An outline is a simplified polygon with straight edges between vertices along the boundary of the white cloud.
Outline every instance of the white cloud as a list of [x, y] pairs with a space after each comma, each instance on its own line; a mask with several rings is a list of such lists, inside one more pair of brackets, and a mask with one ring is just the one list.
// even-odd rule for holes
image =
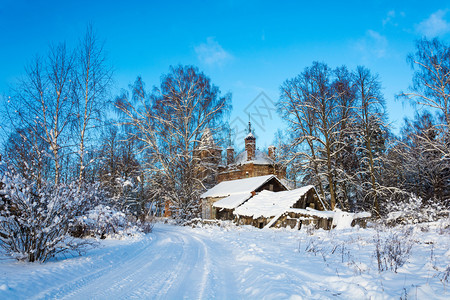
[[200, 62], [209, 65], [223, 65], [227, 61], [232, 58], [232, 55], [225, 51], [219, 43], [212, 37], [208, 37], [206, 43], [203, 43], [195, 47], [194, 49]]
[[383, 28], [384, 27], [388, 25], [392, 26], [397, 27], [399, 26], [399, 22], [401, 22], [404, 17], [405, 19], [406, 14], [404, 13], [406, 12], [400, 11], [391, 10], [387, 12], [386, 16], [382, 21]]
[[[392, 10], [388, 12], [386, 18], [383, 20], [382, 21], [383, 26], [384, 26], [389, 23], [392, 22], [396, 15], [396, 12], [393, 10]], [[394, 24], [395, 26], [398, 24]]]
[[450, 23], [445, 20], [445, 16], [448, 10], [438, 10], [416, 26], [416, 31], [420, 34], [429, 38], [432, 38], [443, 35], [450, 32]]
[[356, 42], [356, 47], [359, 51], [363, 53], [364, 60], [370, 58], [368, 57], [382, 58], [387, 55], [388, 41], [386, 37], [375, 31], [371, 30], [367, 30], [365, 36]]

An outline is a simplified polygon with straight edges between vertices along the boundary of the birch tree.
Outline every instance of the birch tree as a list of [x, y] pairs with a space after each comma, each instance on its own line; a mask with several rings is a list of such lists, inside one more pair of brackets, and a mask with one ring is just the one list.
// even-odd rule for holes
[[38, 57], [26, 68], [26, 75], [21, 81], [13, 96], [9, 99], [8, 108], [8, 114], [12, 122], [15, 129], [26, 128], [33, 130], [36, 138], [40, 139], [47, 145], [52, 162], [54, 184], [58, 184], [61, 180], [62, 164], [62, 160], [68, 152], [69, 142], [70, 135], [68, 131], [74, 119], [74, 112], [75, 102], [73, 96], [73, 91], [74, 83], [73, 79], [74, 65], [74, 54], [67, 50], [65, 44], [58, 44], [60, 45], [50, 47], [48, 55], [45, 59]]
[[85, 177], [85, 169], [89, 163], [85, 158], [87, 148], [93, 136], [93, 130], [97, 129], [101, 124], [101, 119], [106, 107], [106, 99], [111, 81], [112, 72], [110, 68], [107, 64], [103, 49], [103, 45], [100, 43], [91, 26], [89, 26], [77, 49], [75, 60], [76, 65], [75, 70], [75, 75], [74, 96], [76, 103], [76, 108], [75, 137], [77, 146], [78, 162], [78, 179], [81, 184]]

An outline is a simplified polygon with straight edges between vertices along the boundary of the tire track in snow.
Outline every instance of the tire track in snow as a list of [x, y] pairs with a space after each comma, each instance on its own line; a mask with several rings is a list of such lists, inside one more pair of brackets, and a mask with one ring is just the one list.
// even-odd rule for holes
[[170, 265], [165, 266], [167, 276], [160, 278], [157, 284], [153, 284], [153, 288], [160, 291], [156, 294], [156, 298], [162, 298], [172, 287], [177, 281], [177, 279], [183, 271], [182, 268], [183, 267], [180, 262], [186, 261], [186, 248], [184, 239], [178, 235], [174, 234], [168, 231], [164, 231], [166, 235], [171, 233], [171, 238], [176, 237], [180, 243], [182, 247], [182, 254], [180, 258], [177, 262], [175, 266], [168, 266]]
[[[125, 262], [120, 269], [110, 272], [83, 286], [64, 298], [73, 298], [78, 299], [82, 298], [111, 299], [154, 297], [155, 283], [162, 282], [169, 280], [170, 275], [177, 271], [172, 270], [171, 263], [176, 262], [173, 258], [180, 252], [177, 248], [179, 241], [177, 240], [173, 241], [173, 237], [164, 237], [162, 240], [157, 233], [155, 242], [146, 247], [139, 255]], [[165, 273], [157, 273], [161, 268], [162, 263], [170, 271]], [[154, 280], [155, 276], [159, 281]]]
[[[167, 280], [158, 294], [156, 298], [176, 298], [203, 299], [207, 285], [210, 269], [209, 253], [206, 244], [200, 239], [189, 233], [189, 235], [180, 233], [176, 231], [169, 230], [164, 232], [170, 236], [177, 237], [181, 242], [183, 246], [183, 255], [178, 262], [178, 263], [169, 280]], [[178, 228], [179, 230], [183, 228]]]
[[[145, 239], [138, 244], [126, 245], [124, 250], [121, 246], [112, 249], [99, 257], [92, 256], [97, 262], [90, 267], [98, 268], [93, 270], [86, 266], [77, 274], [84, 274], [70, 281], [39, 293], [35, 298], [82, 299], [121, 299], [125, 298], [138, 299], [187, 299], [236, 298], [236, 292], [234, 279], [229, 273], [231, 269], [224, 260], [222, 255], [229, 254], [224, 244], [211, 241], [210, 237], [196, 234], [187, 228], [180, 227], [158, 226], [153, 232], [151, 241]], [[215, 269], [211, 268], [214, 263]], [[118, 255], [115, 251], [119, 251]]]
[[236, 283], [236, 279], [237, 275], [236, 271], [241, 269], [235, 266], [237, 260], [235, 256], [233, 256], [229, 248], [220, 243], [216, 242], [211, 242], [209, 246], [211, 249], [213, 254], [212, 261], [214, 265], [214, 272], [212, 278], [214, 279], [212, 288], [216, 294], [213, 294], [214, 298], [225, 299], [242, 299], [243, 297], [238, 294], [239, 289]]
[[[319, 290], [326, 291], [332, 299], [337, 296], [344, 298], [352, 298], [352, 294], [345, 295], [347, 292], [355, 289], [364, 291], [364, 293], [369, 293], [367, 286], [374, 286], [363, 276], [359, 276], [356, 281], [354, 276], [347, 277], [345, 274], [340, 275], [327, 275], [319, 274], [309, 271], [304, 271], [297, 267], [293, 267], [281, 262], [275, 262], [259, 256], [251, 255], [244, 255], [238, 259], [242, 265], [242, 267], [245, 271], [241, 274], [240, 279], [241, 283], [245, 283], [248, 287], [244, 292], [248, 296], [249, 292], [254, 292], [255, 288], [251, 287], [260, 287], [264, 286], [258, 281], [268, 281], [264, 276], [270, 276], [272, 280], [279, 280], [276, 278], [290, 278], [288, 283], [292, 288], [288, 292], [297, 292], [302, 297], [311, 298], [313, 291]], [[266, 294], [270, 298], [277, 298], [276, 293], [281, 291], [272, 291], [269, 289], [266, 291], [257, 291], [258, 294]], [[253, 267], [256, 263], [258, 274], [255, 274]], [[249, 296], [254, 299], [254, 294]], [[268, 270], [268, 272], [262, 272], [262, 270]], [[303, 284], [307, 281], [307, 285]], [[252, 282], [249, 285], [248, 281]], [[270, 294], [272, 292], [275, 294]]]
[[198, 298], [199, 299], [203, 299], [204, 293], [207, 286], [208, 277], [210, 274], [211, 264], [207, 247], [205, 243], [200, 239], [197, 237], [193, 236], [194, 239], [201, 244], [204, 252], [204, 262], [203, 274], [200, 286], [200, 292]]
[[91, 268], [97, 268], [90, 273], [86, 275], [79, 276], [74, 279], [70, 282], [59, 285], [50, 289], [45, 290], [35, 296], [36, 299], [47, 298], [60, 298], [69, 296], [75, 292], [79, 289], [87, 285], [92, 282], [97, 280], [114, 271], [122, 267], [123, 265], [132, 261], [140, 255], [152, 243], [149, 240], [145, 245], [144, 242], [137, 242], [144, 244], [142, 248], [136, 247], [131, 248], [130, 251], [125, 250], [124, 255], [130, 256], [132, 258], [128, 260], [115, 260], [114, 257], [109, 257], [110, 253], [103, 255], [102, 256], [103, 263], [99, 269], [99, 264], [91, 266]]

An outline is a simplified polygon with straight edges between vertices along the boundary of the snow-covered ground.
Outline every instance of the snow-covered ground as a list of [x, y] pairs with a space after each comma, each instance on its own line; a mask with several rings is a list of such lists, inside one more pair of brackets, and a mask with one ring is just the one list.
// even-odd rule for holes
[[[83, 256], [63, 258], [43, 264], [18, 262], [4, 257], [0, 260], [0, 299], [28, 298], [117, 299], [130, 298], [185, 299], [397, 299], [401, 297], [412, 299], [450, 299], [450, 233], [442, 223], [412, 228], [398, 228], [394, 230], [352, 229], [324, 231], [273, 229], [260, 229], [234, 226], [193, 228], [156, 223], [153, 233], [142, 237], [123, 240], [102, 240], [98, 248], [91, 250]], [[406, 259], [406, 263], [395, 272], [389, 269], [379, 273], [376, 247], [378, 243], [383, 266], [388, 268], [387, 249], [399, 249], [388, 245], [410, 249], [409, 255], [396, 257]]]

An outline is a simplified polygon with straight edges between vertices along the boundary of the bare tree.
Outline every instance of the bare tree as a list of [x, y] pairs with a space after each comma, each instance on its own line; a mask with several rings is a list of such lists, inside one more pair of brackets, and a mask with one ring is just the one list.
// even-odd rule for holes
[[47, 154], [48, 152], [48, 144], [44, 143], [40, 137], [42, 133], [36, 134], [39, 132], [39, 128], [21, 128], [10, 134], [5, 144], [5, 157], [9, 164], [12, 164], [17, 172], [23, 177], [28, 180], [34, 180], [38, 187], [50, 176], [50, 160]]
[[141, 217], [144, 213], [144, 207], [146, 199], [147, 187], [144, 186], [145, 182], [145, 177], [143, 171], [141, 158], [138, 157], [138, 149], [136, 146], [136, 141], [128, 138], [122, 127], [112, 125], [104, 127], [101, 139], [101, 147], [96, 160], [93, 164], [94, 168], [98, 168], [98, 178], [110, 201], [108, 205], [120, 210], [129, 212], [137, 217]]
[[[344, 89], [345, 84], [342, 78], [341, 85], [337, 80], [334, 87], [332, 81], [333, 73], [326, 64], [314, 62], [312, 67], [305, 68], [304, 72], [295, 78], [287, 81], [281, 86], [281, 99], [278, 105], [284, 119], [288, 122], [291, 133], [292, 141], [290, 145], [291, 149], [300, 149], [291, 156], [291, 162], [298, 161], [303, 165], [299, 168], [305, 169], [305, 180], [318, 186], [322, 197], [329, 199], [330, 208], [334, 209], [337, 199], [336, 187], [337, 165], [336, 165], [339, 154], [343, 149], [340, 137], [349, 117], [347, 106], [349, 106]], [[343, 71], [335, 73], [343, 76]]]
[[410, 193], [412, 193], [423, 199], [423, 204], [438, 202], [445, 204], [450, 195], [448, 184], [450, 177], [450, 171], [449, 166], [442, 158], [441, 152], [427, 142], [438, 143], [439, 133], [435, 126], [436, 121], [431, 113], [426, 111], [421, 114], [416, 114], [415, 120], [405, 120], [405, 124], [401, 132], [401, 138], [395, 141], [395, 145], [389, 152], [389, 163], [384, 170], [389, 175], [389, 180], [397, 180], [392, 185], [397, 187], [406, 193], [409, 199]]
[[[95, 129], [99, 127], [102, 115], [105, 110], [106, 99], [111, 80], [111, 71], [106, 63], [102, 45], [98, 41], [90, 25], [75, 51], [69, 51], [64, 44], [52, 46], [46, 58], [37, 57], [25, 70], [26, 74], [15, 89], [7, 104], [6, 114], [12, 125], [12, 131], [23, 134], [27, 133], [27, 142], [34, 141], [34, 145], [45, 145], [41, 147], [33, 147], [47, 152], [43, 156], [51, 157], [51, 167], [55, 184], [75, 178], [82, 182], [85, 176], [85, 169], [94, 157], [93, 153], [88, 153], [87, 149], [94, 149], [93, 138]], [[91, 160], [85, 159], [87, 154]], [[41, 166], [35, 170], [39, 172]]]
[[356, 127], [356, 92], [353, 74], [344, 66], [334, 69], [334, 79], [332, 86], [336, 99], [337, 109], [337, 117], [340, 121], [337, 123], [336, 164], [336, 191], [338, 200], [344, 209], [355, 210], [355, 203], [357, 200], [355, 196], [357, 189], [356, 175], [359, 164], [359, 159], [357, 155], [357, 143], [359, 133]]
[[85, 168], [88, 166], [89, 162], [85, 160], [87, 146], [92, 136], [91, 131], [98, 128], [101, 122], [101, 118], [106, 107], [106, 99], [111, 81], [112, 72], [106, 63], [102, 44], [98, 40], [91, 26], [89, 26], [76, 52], [75, 63], [76, 63], [75, 74], [74, 96], [77, 105], [76, 110], [76, 137], [78, 148], [79, 165], [78, 176], [80, 184], [84, 179]]
[[362, 145], [360, 145], [361, 159], [363, 163], [360, 173], [361, 183], [362, 187], [366, 189], [364, 195], [369, 198], [374, 211], [378, 215], [380, 214], [379, 197], [383, 190], [379, 179], [382, 166], [380, 162], [384, 145], [383, 131], [385, 127], [385, 104], [381, 92], [381, 87], [377, 75], [372, 75], [370, 71], [366, 68], [359, 66], [354, 75], [354, 84], [358, 101], [358, 124], [361, 131]]
[[379, 212], [377, 193], [381, 190], [380, 177], [381, 160], [384, 149], [385, 117], [383, 99], [380, 92], [380, 86], [376, 76], [372, 76], [369, 70], [362, 67], [351, 73], [343, 66], [332, 71], [325, 64], [316, 62], [296, 78], [286, 81], [281, 88], [281, 97], [278, 105], [284, 119], [288, 122], [291, 139], [289, 146], [294, 152], [290, 153], [288, 162], [296, 164], [295, 168], [303, 171], [303, 182], [316, 185], [322, 197], [329, 200], [330, 208], [334, 209], [337, 204], [344, 209], [357, 209], [360, 198], [371, 197], [375, 211]]
[[408, 61], [414, 71], [413, 82], [409, 92], [400, 93], [399, 97], [409, 101], [416, 107], [425, 107], [430, 109], [430, 113], [426, 112], [416, 116], [416, 120], [406, 123], [404, 134], [404, 139], [409, 139], [410, 143], [404, 142], [406, 148], [410, 150], [405, 154], [419, 155], [424, 165], [424, 170], [417, 179], [430, 183], [425, 185], [430, 187], [430, 191], [422, 190], [416, 192], [420, 195], [444, 201], [447, 196], [444, 191], [448, 190], [448, 179], [450, 175], [450, 53], [450, 46], [437, 39], [430, 40], [422, 39], [416, 42], [416, 52], [408, 56]]
[[13, 123], [13, 127], [17, 129], [25, 127], [34, 131], [35, 137], [42, 140], [48, 146], [49, 154], [52, 159], [55, 185], [59, 183], [61, 179], [62, 159], [65, 154], [64, 150], [68, 147], [68, 131], [74, 116], [73, 82], [74, 62], [74, 56], [67, 51], [65, 44], [61, 44], [51, 47], [47, 59], [36, 58], [32, 64], [26, 68], [26, 75], [22, 80], [13, 97], [10, 98], [8, 112], [10, 119]]
[[131, 138], [135, 138], [143, 143], [142, 151], [146, 151], [148, 161], [146, 167], [150, 184], [157, 190], [162, 191], [155, 194], [170, 202], [174, 212], [181, 218], [190, 218], [198, 208], [198, 196], [203, 187], [202, 179], [198, 177], [199, 157], [195, 154], [198, 150], [201, 135], [206, 129], [217, 130], [222, 127], [224, 118], [230, 106], [230, 95], [221, 96], [218, 88], [211, 84], [210, 80], [196, 68], [191, 66], [171, 67], [170, 73], [163, 76], [160, 88], [155, 88], [154, 92], [150, 95], [145, 92], [144, 86], [140, 78], [135, 82], [131, 99], [120, 97], [116, 102], [117, 107], [123, 111], [127, 117], [126, 123], [132, 125], [136, 130], [131, 133]]
[[423, 39], [416, 42], [416, 53], [408, 55], [408, 61], [414, 71], [413, 80], [413, 84], [410, 89], [410, 92], [401, 93], [400, 97], [410, 100], [415, 105], [428, 107], [437, 112], [442, 121], [442, 124], [438, 124], [448, 135], [450, 123], [450, 47], [437, 39], [429, 40]]
[[281, 94], [278, 108], [284, 120], [287, 121], [291, 140], [287, 146], [292, 151], [285, 163], [296, 169], [301, 170], [307, 180], [316, 185], [319, 189], [321, 196], [325, 199], [325, 190], [320, 177], [320, 167], [316, 141], [317, 132], [315, 124], [317, 122], [314, 108], [310, 94], [310, 85], [312, 85], [307, 74], [306, 68], [302, 74], [290, 80], [286, 80], [280, 88]]

